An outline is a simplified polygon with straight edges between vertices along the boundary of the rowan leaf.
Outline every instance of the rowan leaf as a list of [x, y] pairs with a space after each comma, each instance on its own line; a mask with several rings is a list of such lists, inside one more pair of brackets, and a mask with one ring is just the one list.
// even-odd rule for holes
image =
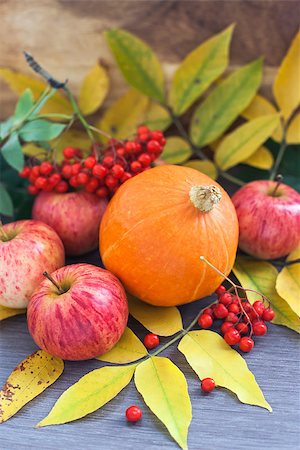
[[48, 415], [42, 421], [38, 423], [37, 427], [47, 426], [57, 424], [61, 424], [73, 421], [83, 417], [97, 410], [114, 398], [119, 392], [129, 384], [135, 369], [135, 365], [129, 366], [108, 366], [91, 371], [70, 387], [61, 395]]
[[104, 67], [99, 64], [97, 64], [92, 67], [83, 80], [80, 90], [78, 102], [81, 110], [84, 115], [88, 115], [93, 113], [100, 107], [104, 100], [108, 92], [109, 88], [109, 79], [106, 71]]
[[187, 387], [187, 383], [184, 374], [167, 358], [154, 356], [141, 363], [137, 366], [134, 379], [137, 389], [143, 397], [144, 401], [151, 410], [166, 427], [173, 438], [182, 449], [187, 449], [187, 438], [188, 430], [192, 417], [192, 409]]
[[18, 412], [22, 407], [41, 393], [58, 379], [62, 373], [64, 368], [64, 364], [62, 360], [52, 356], [42, 350], [39, 350], [26, 358], [12, 372], [0, 393], [0, 423], [4, 422]]
[[174, 113], [178, 116], [184, 113], [194, 102], [225, 70], [228, 65], [228, 61], [229, 47], [234, 26], [233, 24], [223, 31], [212, 37], [203, 43], [187, 55], [176, 71], [172, 80], [169, 95], [169, 104], [172, 108]]
[[293, 40], [290, 47], [279, 68], [273, 86], [273, 93], [277, 103], [282, 112], [285, 119], [288, 119], [293, 111], [297, 108], [300, 103], [300, 90], [299, 86], [300, 74], [300, 30]]
[[273, 115], [263, 116], [252, 120], [240, 126], [226, 136], [219, 145], [215, 153], [215, 162], [222, 170], [226, 170], [243, 161], [249, 157], [269, 138], [273, 131], [278, 125], [280, 119], [278, 114]]
[[36, 141], [47, 141], [51, 140], [55, 138], [62, 133], [66, 126], [67, 125], [54, 123], [42, 119], [38, 119], [27, 123], [21, 128], [19, 132], [20, 136], [25, 142]]
[[163, 307], [153, 306], [139, 300], [131, 295], [128, 295], [129, 309], [130, 314], [147, 329], [152, 332], [161, 336], [170, 336], [181, 330], [183, 327], [181, 316], [177, 307]]
[[11, 198], [8, 192], [2, 183], [0, 183], [0, 214], [2, 214], [9, 217], [12, 217], [14, 212], [12, 199]]
[[[290, 265], [286, 265], [278, 275], [276, 281], [276, 288], [277, 292], [289, 305], [296, 314], [300, 317], [300, 263], [295, 263]], [[300, 258], [300, 244], [294, 251], [290, 253], [286, 261], [292, 261]]]
[[130, 33], [121, 29], [112, 29], [104, 33], [105, 37], [110, 48], [123, 75], [130, 85], [144, 94], [160, 102], [164, 102], [164, 78], [161, 66], [157, 57], [149, 46], [142, 40]]
[[14, 115], [15, 119], [19, 120], [24, 118], [27, 113], [32, 109], [34, 103], [33, 100], [33, 95], [31, 90], [29, 89], [25, 89], [18, 101], [16, 106]]
[[205, 330], [199, 331], [191, 331], [185, 335], [179, 343], [178, 348], [185, 356], [189, 364], [201, 380], [208, 377], [213, 378], [217, 386], [224, 387], [235, 393], [242, 403], [259, 406], [268, 409], [271, 413], [272, 409], [265, 399], [263, 394], [258, 385], [253, 374], [248, 368], [247, 364], [240, 354], [230, 347], [220, 335], [214, 332]]
[[126, 328], [121, 338], [113, 348], [108, 352], [96, 358], [96, 359], [107, 362], [112, 363], [121, 364], [133, 362], [147, 355], [147, 350], [143, 344], [130, 328], [126, 327]]
[[168, 128], [172, 121], [169, 112], [162, 106], [154, 101], [150, 101], [146, 110], [145, 115], [143, 120], [143, 124], [149, 127], [150, 130], [159, 130], [163, 131]]
[[21, 171], [24, 165], [24, 156], [22, 152], [22, 148], [19, 139], [18, 134], [15, 132], [10, 135], [10, 136], [1, 149], [2, 154], [7, 163], [17, 171]]
[[[138, 125], [140, 125], [143, 120], [146, 109], [149, 103], [149, 99], [135, 90], [131, 89], [113, 103], [111, 105], [105, 112], [101, 119], [96, 123], [96, 127], [107, 133], [113, 137], [120, 139], [127, 138], [134, 134]], [[102, 139], [104, 142], [105, 138]]]
[[234, 121], [238, 116], [249, 104], [253, 98], [260, 84], [262, 76], [262, 60], [257, 60], [237, 70], [220, 83], [205, 99], [195, 111], [191, 121], [190, 134], [194, 143], [199, 146], [203, 146], [212, 142], [218, 138]]
[[[251, 260], [247, 258], [239, 256], [236, 260], [233, 270], [234, 273], [244, 288], [252, 289], [262, 293], [264, 295], [269, 299], [276, 315], [272, 322], [276, 324], [285, 326], [299, 333], [300, 331], [300, 320], [297, 315], [286, 301], [280, 296], [278, 294], [275, 287], [278, 273], [275, 267], [271, 264], [267, 262], [255, 260]], [[247, 292], [248, 300], [252, 303], [258, 298], [257, 294], [249, 292]]]
[[287, 130], [286, 138], [286, 142], [289, 144], [300, 144], [300, 114], [297, 114], [291, 122]]
[[218, 176], [217, 168], [213, 162], [209, 160], [190, 160], [184, 164], [184, 166], [192, 168], [201, 172], [207, 175], [213, 179], [216, 180]]
[[[0, 321], [17, 315], [24, 314], [26, 313], [26, 309], [16, 309], [10, 308], [0, 305]], [[0, 192], [0, 199], [1, 197], [1, 190]], [[1, 208], [0, 210], [1, 212]]]
[[264, 146], [262, 146], [257, 150], [249, 157], [243, 161], [241, 163], [246, 164], [253, 167], [264, 170], [268, 170], [272, 168], [274, 161], [273, 155], [272, 154], [270, 150]]
[[161, 157], [162, 160], [170, 164], [179, 164], [184, 162], [188, 160], [192, 154], [192, 151], [189, 143], [180, 137], [175, 136], [167, 137], [167, 141]]

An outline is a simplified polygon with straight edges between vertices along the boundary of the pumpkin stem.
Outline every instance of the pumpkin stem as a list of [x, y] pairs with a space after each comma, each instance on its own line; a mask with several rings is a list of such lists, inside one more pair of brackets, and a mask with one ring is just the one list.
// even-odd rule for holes
[[189, 192], [189, 196], [192, 203], [197, 208], [202, 212], [207, 212], [211, 211], [214, 205], [219, 203], [222, 197], [221, 190], [217, 186], [213, 185], [208, 186], [202, 185], [196, 185], [191, 188]]

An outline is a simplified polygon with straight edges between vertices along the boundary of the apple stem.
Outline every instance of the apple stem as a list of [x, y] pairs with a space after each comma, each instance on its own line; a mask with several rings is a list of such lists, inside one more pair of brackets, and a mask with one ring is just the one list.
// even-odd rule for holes
[[44, 273], [43, 271], [43, 276], [45, 276], [58, 290], [62, 295], [64, 293], [63, 289], [59, 285], [47, 271], [45, 271]]
[[8, 235], [6, 233], [3, 228], [3, 224], [1, 220], [0, 221], [0, 230], [2, 235], [7, 242], [9, 239]]
[[283, 176], [280, 174], [278, 174], [275, 179], [277, 182], [277, 183], [271, 195], [274, 196], [275, 196], [278, 189], [283, 180]]

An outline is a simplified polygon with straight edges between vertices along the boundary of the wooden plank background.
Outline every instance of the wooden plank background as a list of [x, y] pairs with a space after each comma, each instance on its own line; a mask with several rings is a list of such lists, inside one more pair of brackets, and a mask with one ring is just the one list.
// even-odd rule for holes
[[[103, 30], [113, 27], [122, 27], [134, 33], [148, 42], [155, 50], [163, 63], [166, 73], [170, 75], [176, 66], [187, 53], [204, 40], [234, 22], [236, 26], [231, 49], [231, 65], [241, 65], [262, 55], [265, 57], [264, 91], [269, 95], [271, 82], [278, 66], [299, 26], [300, 18], [300, 10], [298, 0], [243, 0], [203, 1], [166, 0], [162, 1], [148, 0], [4, 0], [0, 1], [0, 65], [29, 73], [21, 52], [23, 48], [30, 52], [58, 78], [69, 78], [71, 87], [77, 92], [81, 80], [88, 69], [101, 57], [108, 65], [112, 81], [110, 101], [120, 95], [127, 87], [114, 63], [102, 35]], [[8, 116], [12, 111], [16, 96], [1, 81], [0, 86], [1, 104], [0, 119]]]

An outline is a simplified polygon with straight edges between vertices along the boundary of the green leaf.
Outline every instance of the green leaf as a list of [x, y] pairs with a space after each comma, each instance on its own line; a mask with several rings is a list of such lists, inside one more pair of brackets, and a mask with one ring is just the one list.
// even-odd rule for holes
[[113, 348], [108, 352], [96, 358], [97, 359], [103, 361], [117, 364], [121, 364], [133, 362], [147, 355], [147, 351], [145, 347], [138, 337], [134, 334], [132, 330], [127, 327], [126, 328], [121, 338]]
[[100, 408], [116, 396], [130, 382], [136, 366], [132, 365], [130, 366], [109, 366], [94, 370], [84, 376], [76, 383], [64, 392], [57, 401], [47, 417], [42, 420], [36, 427], [39, 427], [70, 422], [83, 417], [95, 411]]
[[145, 114], [143, 121], [144, 125], [148, 126], [151, 131], [155, 130], [159, 130], [163, 131], [171, 125], [172, 120], [168, 111], [162, 106], [154, 101], [150, 101]]
[[218, 176], [218, 172], [216, 167], [214, 163], [212, 161], [208, 160], [191, 160], [184, 164], [185, 167], [189, 167], [199, 171], [207, 175], [213, 179], [216, 180]]
[[0, 214], [11, 217], [13, 216], [13, 204], [11, 198], [9, 194], [3, 185], [3, 184], [0, 183]]
[[91, 69], [85, 77], [83, 81], [80, 89], [79, 100], [79, 106], [84, 115], [92, 114], [100, 107], [104, 100], [107, 94], [109, 87], [109, 79], [106, 71], [104, 67], [98, 64], [97, 64], [91, 68]]
[[[276, 324], [283, 325], [290, 328], [295, 331], [300, 332], [300, 320], [297, 315], [283, 298], [278, 295], [275, 286], [278, 273], [275, 267], [271, 263], [256, 260], [252, 260], [244, 257], [237, 257], [233, 270], [234, 273], [244, 288], [252, 289], [262, 293], [264, 295], [269, 299], [276, 314], [272, 322]], [[257, 298], [257, 294], [249, 292], [247, 292], [247, 297], [252, 304]]]
[[26, 89], [18, 100], [15, 111], [14, 116], [17, 120], [19, 120], [23, 119], [26, 114], [32, 109], [33, 105], [34, 104], [32, 91], [30, 89]]
[[18, 171], [22, 170], [22, 169], [24, 165], [24, 157], [17, 133], [13, 133], [7, 141], [3, 146], [1, 150], [4, 158], [10, 166], [17, 170]]
[[228, 64], [228, 59], [229, 47], [234, 26], [232, 25], [223, 31], [209, 39], [192, 51], [187, 56], [177, 69], [175, 73], [171, 84], [169, 96], [169, 104], [172, 108], [174, 113], [178, 116], [184, 113], [192, 104], [211, 84], [215, 80], [224, 72]]
[[272, 115], [264, 116], [252, 120], [242, 125], [226, 136], [217, 148], [215, 155], [215, 161], [222, 170], [227, 170], [248, 158], [271, 136], [274, 130], [278, 125], [281, 119], [277, 113]]
[[160, 357], [152, 357], [137, 366], [135, 374], [135, 383], [145, 402], [151, 410], [166, 427], [171, 435], [182, 449], [187, 449], [187, 438], [188, 430], [192, 417], [192, 409], [187, 387], [187, 383], [184, 374], [168, 358]]
[[243, 110], [248, 106], [255, 94], [261, 82], [262, 74], [262, 60], [259, 59], [237, 70], [223, 81], [210, 93], [196, 110], [191, 121], [190, 135], [194, 143], [199, 146], [203, 146], [212, 142], [218, 138], [234, 121]]
[[126, 31], [119, 29], [112, 29], [104, 33], [109, 46], [116, 60], [123, 75], [129, 84], [146, 95], [161, 102], [164, 102], [164, 79], [162, 69], [158, 59], [150, 47], [137, 37]]
[[14, 117], [10, 117], [5, 121], [1, 123], [0, 124], [0, 138], [1, 140], [6, 137], [10, 130], [14, 124]]
[[26, 142], [37, 141], [48, 141], [55, 138], [62, 133], [66, 126], [67, 125], [53, 123], [48, 121], [39, 119], [40, 120], [35, 120], [27, 123], [22, 127], [19, 133], [21, 138]]
[[188, 142], [181, 138], [176, 136], [172, 136], [167, 138], [167, 142], [163, 152], [161, 156], [161, 159], [168, 163], [173, 164], [179, 164], [184, 162], [189, 159], [192, 154], [192, 151]]
[[191, 331], [183, 337], [178, 346], [178, 348], [185, 356], [188, 362], [201, 380], [208, 377], [213, 378], [217, 386], [225, 387], [235, 393], [242, 403], [259, 406], [268, 409], [271, 413], [272, 409], [265, 399], [256, 381], [254, 376], [248, 368], [246, 363], [240, 354], [230, 347], [220, 335], [214, 332], [205, 330], [199, 331]]

